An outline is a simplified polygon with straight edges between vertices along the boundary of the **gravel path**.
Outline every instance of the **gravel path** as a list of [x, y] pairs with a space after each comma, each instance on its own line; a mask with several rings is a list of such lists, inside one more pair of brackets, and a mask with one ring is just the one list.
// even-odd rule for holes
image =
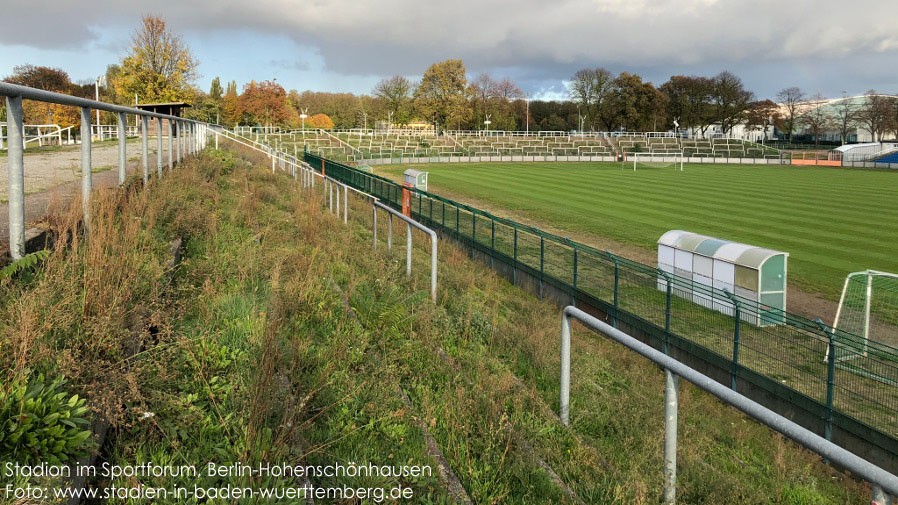
[[[80, 168], [80, 146], [70, 146], [57, 151], [25, 153], [24, 160], [25, 165], [24, 174], [25, 191], [28, 195], [56, 187], [72, 181], [80, 181], [81, 177]], [[118, 146], [115, 142], [92, 146], [92, 163], [96, 178], [98, 170], [107, 170], [117, 167], [118, 159]], [[132, 140], [127, 143], [129, 166], [139, 161], [141, 156], [141, 148], [139, 140]], [[0, 170], [0, 202], [8, 202], [8, 170]], [[148, 164], [152, 170], [156, 165], [155, 150], [155, 142], [150, 142]], [[1, 157], [0, 164], [7, 165], [7, 157]], [[28, 199], [26, 195], [26, 207]]]
[[[29, 224], [46, 217], [51, 200], [56, 205], [66, 205], [81, 192], [80, 147], [68, 147], [58, 151], [39, 153], [25, 153], [25, 220], [27, 229]], [[92, 184], [94, 188], [117, 186], [118, 180], [118, 145], [112, 143], [101, 145], [94, 145], [92, 149], [92, 162], [93, 168]], [[2, 169], [0, 173], [0, 232], [0, 256], [8, 249], [9, 238], [8, 179], [8, 170]], [[125, 172], [130, 175], [141, 170], [141, 149], [139, 141], [130, 141], [127, 145], [128, 164]], [[148, 164], [151, 174], [156, 171], [156, 159], [154, 142], [150, 142]], [[0, 157], [0, 165], [7, 165], [7, 157]], [[167, 154], [162, 160], [167, 163]]]

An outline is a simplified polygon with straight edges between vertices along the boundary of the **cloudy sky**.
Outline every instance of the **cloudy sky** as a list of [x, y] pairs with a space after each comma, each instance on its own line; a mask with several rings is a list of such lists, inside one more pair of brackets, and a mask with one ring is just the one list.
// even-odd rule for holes
[[8, 75], [17, 63], [62, 67], [75, 80], [92, 79], [125, 55], [131, 34], [144, 13], [164, 15], [172, 29], [182, 34], [201, 62], [199, 86], [207, 89], [212, 77], [239, 81], [274, 79], [288, 89], [368, 93], [379, 78], [399, 74], [417, 79], [430, 63], [449, 58], [463, 58], [470, 77], [485, 70], [495, 77], [510, 77], [535, 98], [560, 98], [566, 96], [565, 82], [578, 68], [603, 66], [615, 72], [632, 71], [659, 85], [675, 74], [713, 75], [724, 69], [737, 73], [760, 98], [772, 97], [785, 86], [799, 86], [810, 95], [818, 92], [828, 96], [863, 93], [870, 89], [898, 94], [898, 2], [892, 0], [818, 1], [804, 0], [452, 0], [157, 0], [151, 3], [122, 0], [93, 0], [86, 2], [35, 0], [2, 0], [4, 24], [0, 34], [0, 76]]

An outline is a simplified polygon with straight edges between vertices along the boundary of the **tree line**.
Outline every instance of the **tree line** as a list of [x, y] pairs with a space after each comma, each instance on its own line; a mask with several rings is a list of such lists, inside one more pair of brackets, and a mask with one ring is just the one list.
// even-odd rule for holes
[[[880, 139], [893, 133], [898, 137], [898, 98], [869, 91], [866, 101], [841, 101], [827, 108], [807, 108], [807, 103], [823, 102], [819, 94], [809, 98], [797, 87], [786, 87], [776, 95], [777, 102], [757, 99], [738, 76], [726, 70], [710, 77], [675, 75], [658, 87], [632, 72], [615, 73], [601, 67], [578, 69], [568, 80], [568, 99], [557, 101], [531, 100], [510, 78], [481, 73], [469, 80], [463, 60], [451, 59], [429, 65], [418, 81], [398, 75], [380, 80], [368, 94], [287, 90], [274, 79], [239, 84], [214, 78], [207, 93], [196, 86], [198, 61], [180, 35], [170, 32], [161, 16], [145, 16], [133, 35], [128, 53], [119, 64], [108, 65], [105, 77], [108, 85], [100, 91], [100, 100], [123, 104], [182, 101], [192, 104], [183, 114], [188, 117], [229, 126], [250, 125], [339, 129], [372, 127], [378, 123], [402, 127], [414, 123], [433, 125], [439, 129], [491, 130], [683, 131], [704, 135], [711, 127], [730, 134], [736, 125], [766, 132], [775, 127], [791, 138], [795, 132], [806, 132], [817, 142], [824, 132], [838, 131], [844, 142], [854, 128], [862, 127]], [[3, 80], [42, 89], [93, 98], [95, 88], [93, 81], [73, 83], [65, 70], [22, 64]], [[36, 103], [26, 104], [26, 122], [77, 125], [80, 117], [75, 109]], [[103, 123], [114, 123], [110, 115]]]

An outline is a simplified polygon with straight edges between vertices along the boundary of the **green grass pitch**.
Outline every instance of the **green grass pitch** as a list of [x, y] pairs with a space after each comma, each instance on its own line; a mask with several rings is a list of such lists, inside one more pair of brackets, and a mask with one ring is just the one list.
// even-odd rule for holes
[[[641, 168], [634, 173], [632, 166], [615, 163], [431, 163], [414, 167], [429, 172], [430, 191], [440, 194], [441, 188], [460, 195], [464, 194], [539, 223], [549, 223], [562, 230], [587, 233], [656, 250], [656, 241], [666, 230], [681, 229], [789, 252], [789, 284], [837, 297], [847, 273], [869, 268], [898, 272], [898, 173], [888, 171], [822, 167], [731, 165], [686, 165], [683, 172], [669, 168]], [[397, 177], [410, 165], [379, 167], [376, 172]]]

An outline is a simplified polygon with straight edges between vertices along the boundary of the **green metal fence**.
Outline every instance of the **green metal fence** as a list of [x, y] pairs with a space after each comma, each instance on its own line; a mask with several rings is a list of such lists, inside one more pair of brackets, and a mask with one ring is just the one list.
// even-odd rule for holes
[[[817, 419], [828, 439], [834, 425], [896, 456], [898, 450], [898, 349], [842, 331], [834, 331], [819, 322], [786, 312], [781, 314], [785, 324], [761, 327], [751, 324], [771, 309], [754, 302], [595, 248], [423, 191], [410, 188], [412, 217], [470, 247], [472, 255], [485, 255], [496, 268], [502, 267], [517, 285], [524, 275], [533, 282], [541, 297], [545, 289], [571, 297], [574, 304], [588, 306], [607, 315], [609, 321], [645, 335], [655, 347], [694, 357], [728, 375], [730, 386], [737, 390], [748, 386], [756, 387]], [[306, 152], [304, 159], [318, 171], [374, 196], [397, 209], [401, 208], [403, 187], [393, 181]], [[843, 361], [833, 358], [850, 354], [855, 358]], [[697, 303], [682, 297], [690, 292]]]

